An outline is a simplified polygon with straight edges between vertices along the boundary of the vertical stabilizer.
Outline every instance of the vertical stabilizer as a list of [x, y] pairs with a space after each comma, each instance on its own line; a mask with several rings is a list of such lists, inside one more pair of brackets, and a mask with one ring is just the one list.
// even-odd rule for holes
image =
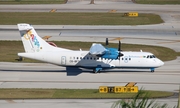
[[67, 50], [62, 48], [57, 48], [48, 44], [47, 42], [40, 37], [38, 35], [35, 30], [30, 24], [22, 23], [21, 24], [17, 24], [18, 26], [18, 28], [20, 32], [21, 37], [24, 47], [26, 53], [40, 52], [44, 51], [63, 50]]

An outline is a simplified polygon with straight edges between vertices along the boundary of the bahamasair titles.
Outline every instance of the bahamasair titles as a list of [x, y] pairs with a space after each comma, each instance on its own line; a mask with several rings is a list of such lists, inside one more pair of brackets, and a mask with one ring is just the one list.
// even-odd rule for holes
[[[157, 68], [164, 65], [164, 62], [157, 58], [152, 53], [139, 51], [139, 52], [126, 51], [122, 51], [120, 47], [121, 45], [120, 39], [118, 48], [110, 48], [106, 47], [101, 44], [97, 43], [93, 43], [89, 50], [89, 51], [76, 50], [72, 50], [59, 47], [56, 47], [51, 45], [41, 38], [36, 32], [32, 25], [24, 23], [19, 23], [21, 24], [17, 24], [21, 37], [25, 52], [22, 53], [18, 53], [18, 56], [37, 60], [53, 64], [60, 66], [69, 67], [74, 67], [81, 68], [90, 69], [95, 73], [102, 71], [102, 70], [118, 68], [121, 69], [150, 69], [151, 72], [154, 72], [156, 67]], [[106, 44], [108, 44], [108, 38], [106, 38]]]

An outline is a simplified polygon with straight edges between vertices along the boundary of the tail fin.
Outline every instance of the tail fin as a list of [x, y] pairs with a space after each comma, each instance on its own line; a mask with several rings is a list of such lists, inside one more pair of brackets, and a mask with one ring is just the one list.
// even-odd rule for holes
[[66, 50], [62, 48], [57, 48], [50, 45], [44, 40], [40, 37], [38, 35], [34, 29], [31, 25], [24, 23], [20, 23], [22, 24], [17, 24], [18, 28], [20, 32], [21, 37], [26, 54], [27, 53], [39, 52], [46, 51], [51, 51], [55, 49], [58, 50], [56, 49], [61, 50]]

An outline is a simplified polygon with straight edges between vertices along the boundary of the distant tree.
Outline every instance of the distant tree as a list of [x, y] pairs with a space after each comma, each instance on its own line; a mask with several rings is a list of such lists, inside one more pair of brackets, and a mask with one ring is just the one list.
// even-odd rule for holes
[[152, 100], [148, 100], [150, 99], [149, 97], [149, 93], [146, 93], [141, 89], [135, 96], [133, 99], [123, 99], [118, 101], [114, 103], [113, 104], [111, 107], [112, 108], [168, 108], [168, 105], [166, 104], [161, 105], [157, 103], [156, 104], [154, 99]]
[[16, 2], [20, 2], [22, 0], [15, 0]]
[[94, 0], [91, 0], [90, 4], [94, 4]]

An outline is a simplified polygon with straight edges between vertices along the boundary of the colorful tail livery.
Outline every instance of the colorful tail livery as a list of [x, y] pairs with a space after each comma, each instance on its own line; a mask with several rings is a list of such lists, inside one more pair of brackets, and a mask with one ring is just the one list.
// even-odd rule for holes
[[23, 24], [18, 24], [18, 28], [20, 32], [21, 37], [24, 47], [26, 53], [40, 52], [45, 51], [47, 51], [58, 50], [56, 49], [61, 50], [66, 50], [62, 48], [56, 48], [50, 45], [44, 40], [40, 37], [38, 35], [33, 27], [29, 24], [21, 23]]

